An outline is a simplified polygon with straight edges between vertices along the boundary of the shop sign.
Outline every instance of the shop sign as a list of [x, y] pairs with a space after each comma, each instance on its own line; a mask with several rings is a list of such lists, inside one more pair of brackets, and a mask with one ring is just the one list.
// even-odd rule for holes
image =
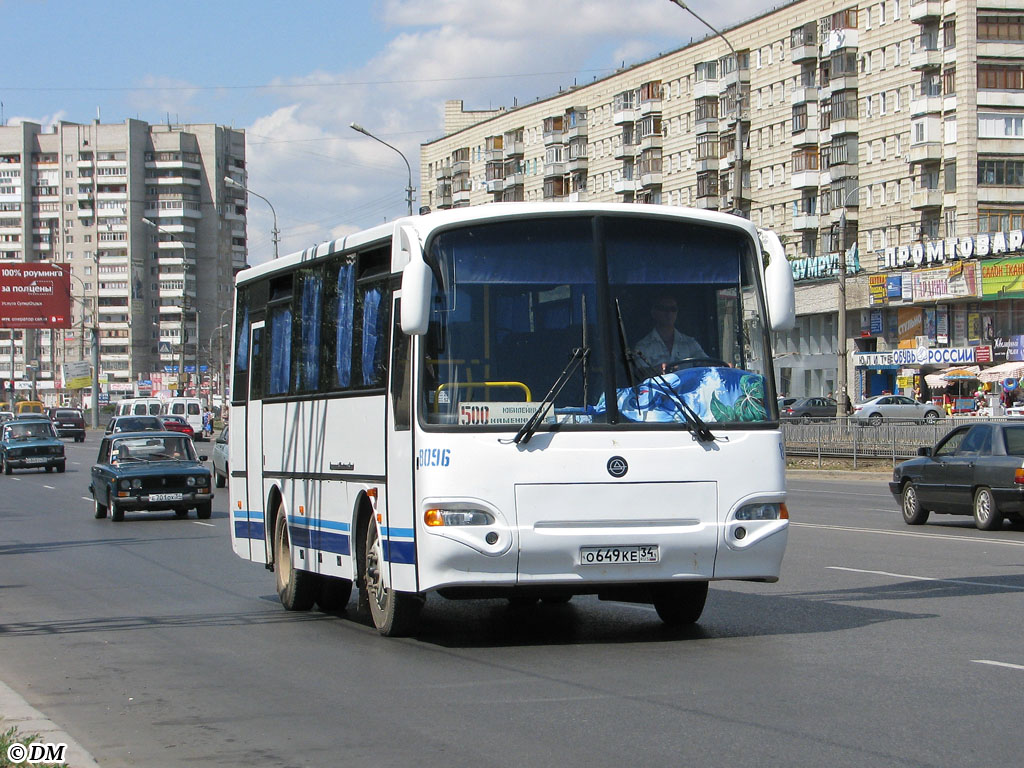
[[1009, 253], [1014, 253], [1024, 250], [1024, 230], [1013, 230], [1008, 232], [984, 233], [969, 237], [957, 238], [956, 237], [915, 243], [911, 245], [886, 248], [883, 256], [885, 268], [891, 269], [939, 264], [955, 261], [989, 257]]
[[936, 306], [935, 325], [935, 329], [936, 333], [935, 338], [936, 342], [940, 345], [944, 345], [949, 343], [949, 321], [948, 306]]
[[870, 310], [870, 334], [873, 336], [881, 336], [884, 332], [884, 327], [883, 312], [880, 310]]
[[922, 335], [923, 325], [923, 314], [921, 308], [899, 308], [898, 315], [899, 347], [914, 348], [918, 346], [917, 341], [917, 337]]
[[[839, 271], [839, 253], [831, 253], [824, 255], [791, 260], [790, 265], [795, 281], [803, 280], [822, 279], [837, 276]], [[853, 275], [860, 271], [859, 262], [848, 260], [847, 265], [847, 275]]]
[[978, 363], [978, 354], [990, 361], [992, 352], [990, 347], [929, 348], [920, 347], [913, 349], [898, 349], [882, 353], [854, 353], [855, 365], [870, 368], [883, 368], [896, 366], [951, 365], [960, 365]]
[[1018, 335], [1008, 337], [996, 338], [993, 343], [993, 360], [997, 362], [1019, 362], [1024, 361], [1024, 336]]
[[1024, 258], [997, 260], [985, 263], [982, 267], [982, 279], [983, 299], [987, 300], [1010, 299], [1024, 298]]
[[980, 294], [980, 281], [978, 277], [978, 265], [973, 263], [955, 263], [948, 266], [914, 271], [911, 274], [913, 302], [931, 302], [959, 298], [977, 298]]
[[888, 301], [888, 289], [887, 282], [890, 277], [883, 274], [875, 274], [869, 276], [868, 280], [869, 292], [869, 306], [887, 305]]

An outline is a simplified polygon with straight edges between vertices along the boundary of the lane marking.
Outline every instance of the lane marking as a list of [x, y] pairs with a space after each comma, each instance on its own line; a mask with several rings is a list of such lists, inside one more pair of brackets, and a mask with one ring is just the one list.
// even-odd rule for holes
[[910, 575], [883, 571], [834, 566], [827, 566], [825, 569], [882, 576], [918, 581], [934, 582], [1003, 589], [1014, 591], [1024, 591], [1024, 586], [1010, 585], [959, 579], [948, 579]]
[[79, 497], [83, 500], [91, 502], [95, 500], [91, 497]]
[[991, 660], [986, 660], [981, 659], [977, 660], [970, 660], [974, 663], [1014, 669], [1020, 670], [1024, 670], [1024, 665], [1021, 665]]
[[45, 484], [41, 487], [49, 489], [55, 489], [55, 487], [50, 485], [45, 485]]
[[841, 531], [916, 538], [935, 539], [986, 544], [996, 544], [1020, 547], [1024, 547], [1024, 540], [1019, 541], [996, 538], [986, 538], [967, 536], [942, 534], [909, 532], [831, 525], [796, 522], [790, 520], [789, 527], [798, 527], [824, 529]]
[[215, 524], [197, 521], [193, 521], [192, 520], [193, 524], [210, 527], [216, 527], [216, 525]]

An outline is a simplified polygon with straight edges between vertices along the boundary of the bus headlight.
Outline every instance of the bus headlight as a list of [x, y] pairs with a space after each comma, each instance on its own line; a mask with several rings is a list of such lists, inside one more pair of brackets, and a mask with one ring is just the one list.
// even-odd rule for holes
[[475, 509], [455, 509], [434, 508], [424, 511], [424, 522], [428, 527], [449, 526], [485, 526], [494, 524], [495, 520], [493, 515], [487, 511]]
[[782, 519], [789, 519], [788, 510], [785, 503], [757, 503], [743, 506], [735, 512], [734, 518], [739, 521], [777, 520]]

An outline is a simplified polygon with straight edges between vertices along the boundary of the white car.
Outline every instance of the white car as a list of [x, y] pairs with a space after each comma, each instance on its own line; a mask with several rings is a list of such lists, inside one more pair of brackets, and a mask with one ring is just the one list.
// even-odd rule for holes
[[874, 425], [880, 424], [884, 421], [923, 421], [927, 423], [933, 423], [943, 416], [942, 409], [933, 403], [922, 403], [911, 398], [899, 395], [881, 395], [854, 405], [854, 411], [851, 417], [854, 421], [864, 422]]
[[217, 488], [221, 488], [225, 487], [228, 481], [229, 474], [228, 459], [228, 446], [229, 426], [225, 426], [220, 434], [216, 439], [212, 453], [212, 461], [214, 480]]

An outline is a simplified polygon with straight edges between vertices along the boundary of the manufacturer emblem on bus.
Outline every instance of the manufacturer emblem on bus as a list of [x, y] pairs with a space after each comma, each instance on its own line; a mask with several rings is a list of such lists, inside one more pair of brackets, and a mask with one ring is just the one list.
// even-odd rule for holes
[[626, 475], [628, 471], [628, 464], [624, 458], [620, 456], [613, 456], [608, 461], [606, 467], [609, 474], [613, 477], [620, 478]]

